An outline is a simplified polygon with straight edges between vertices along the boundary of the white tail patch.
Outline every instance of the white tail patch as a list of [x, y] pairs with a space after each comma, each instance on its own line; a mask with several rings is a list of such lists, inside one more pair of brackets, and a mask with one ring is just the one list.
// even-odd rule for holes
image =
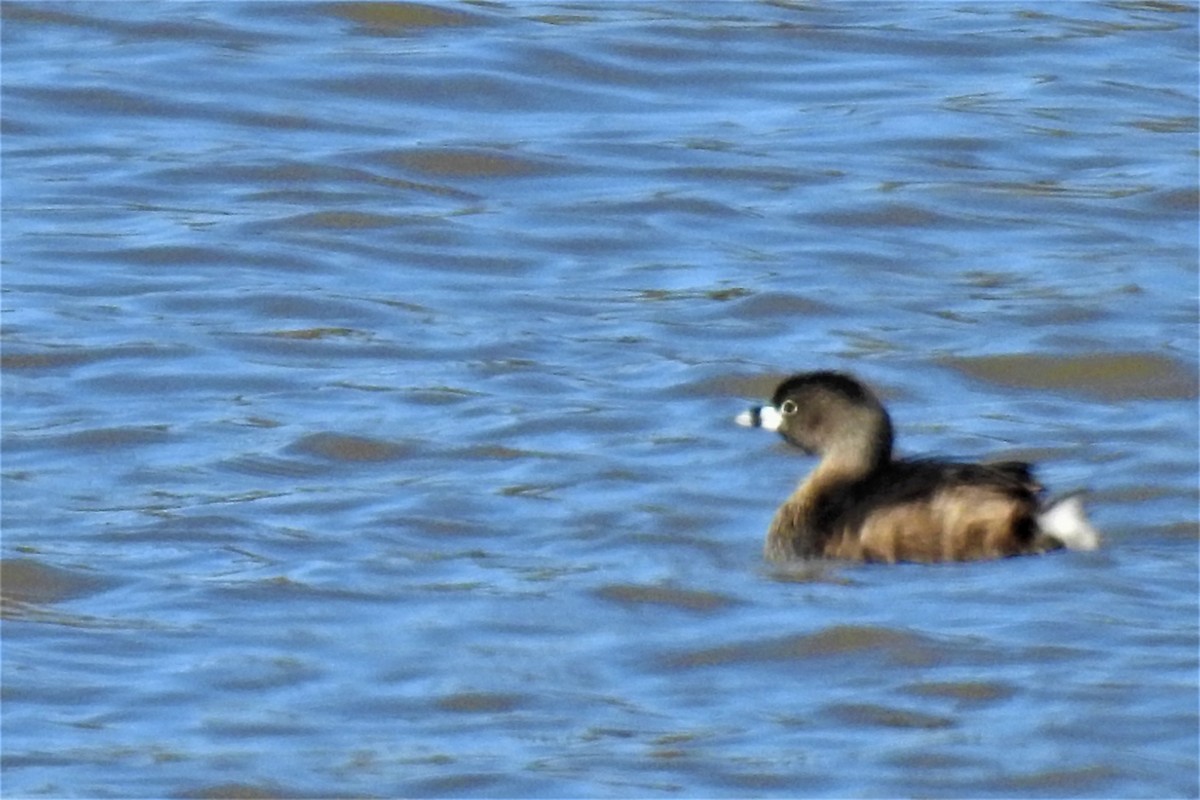
[[1100, 534], [1090, 525], [1083, 507], [1083, 493], [1072, 493], [1053, 501], [1039, 516], [1038, 520], [1040, 529], [1045, 533], [1061, 541], [1066, 548], [1074, 550], [1096, 550], [1100, 544]]

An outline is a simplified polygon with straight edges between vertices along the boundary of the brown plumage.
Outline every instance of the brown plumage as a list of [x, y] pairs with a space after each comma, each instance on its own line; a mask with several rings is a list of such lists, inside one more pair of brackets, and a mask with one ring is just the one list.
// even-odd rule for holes
[[740, 423], [778, 431], [786, 440], [821, 458], [818, 465], [776, 512], [768, 533], [764, 552], [769, 559], [822, 558], [891, 562], [967, 561], [1046, 552], [1057, 548], [1094, 549], [1099, 537], [1088, 524], [1076, 495], [1045, 507], [1040, 502], [1041, 488], [1033, 478], [1031, 466], [1023, 462], [975, 464], [926, 459], [893, 459], [893, 428], [887, 412], [874, 394], [855, 378], [834, 371], [798, 374], [780, 383], [769, 406], [754, 407], [737, 418]]

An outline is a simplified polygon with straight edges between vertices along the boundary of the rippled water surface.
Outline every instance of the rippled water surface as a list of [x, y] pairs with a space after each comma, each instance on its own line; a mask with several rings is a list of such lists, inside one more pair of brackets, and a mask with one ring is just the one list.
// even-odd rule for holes
[[[814, 3], [781, 2], [168, 3], [5, 3], [3, 7], [3, 790], [6, 797], [601, 796], [1197, 796], [1197, 7], [1191, 3]], [[1103, 550], [966, 566], [766, 567], [759, 552], [770, 514], [811, 462], [765, 433], [735, 428], [731, 417], [788, 371], [833, 367], [861, 374], [891, 403], [903, 451], [1034, 459], [1052, 488], [1088, 487]]]

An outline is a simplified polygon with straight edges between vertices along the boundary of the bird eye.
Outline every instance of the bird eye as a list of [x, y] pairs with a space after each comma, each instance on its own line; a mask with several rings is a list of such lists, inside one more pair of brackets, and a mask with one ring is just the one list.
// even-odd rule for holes
[[784, 401], [780, 406], [780, 412], [785, 415], [789, 416], [795, 413], [798, 409], [797, 403], [789, 399]]

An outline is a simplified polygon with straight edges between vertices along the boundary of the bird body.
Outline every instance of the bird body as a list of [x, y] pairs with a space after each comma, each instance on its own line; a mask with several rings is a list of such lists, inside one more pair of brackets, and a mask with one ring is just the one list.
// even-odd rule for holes
[[1030, 464], [1013, 461], [979, 464], [932, 459], [893, 459], [893, 431], [890, 417], [876, 396], [856, 378], [838, 372], [813, 372], [793, 376], [779, 385], [769, 406], [757, 406], [739, 416], [738, 423], [777, 431], [788, 441], [821, 458], [818, 464], [778, 509], [768, 530], [764, 553], [768, 559], [822, 558], [890, 562], [968, 561], [1040, 553], [1061, 548], [1095, 549], [1100, 537], [1086, 520], [1078, 494], [1044, 505]]

